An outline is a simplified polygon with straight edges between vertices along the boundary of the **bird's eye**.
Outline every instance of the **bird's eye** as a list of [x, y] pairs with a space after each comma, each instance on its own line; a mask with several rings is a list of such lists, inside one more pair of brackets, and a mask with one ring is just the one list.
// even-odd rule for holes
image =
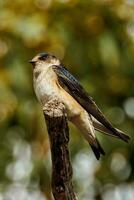
[[39, 57], [39, 60], [45, 61], [47, 58], [46, 56], [41, 56], [43, 57]]

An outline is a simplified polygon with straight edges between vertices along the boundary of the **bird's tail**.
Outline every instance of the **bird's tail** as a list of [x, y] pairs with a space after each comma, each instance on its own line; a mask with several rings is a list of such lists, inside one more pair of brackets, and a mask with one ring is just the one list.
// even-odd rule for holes
[[101, 155], [105, 155], [105, 153], [103, 149], [99, 143], [97, 139], [98, 138], [95, 138], [93, 143], [89, 143], [94, 153], [96, 158], [97, 158], [98, 161]]

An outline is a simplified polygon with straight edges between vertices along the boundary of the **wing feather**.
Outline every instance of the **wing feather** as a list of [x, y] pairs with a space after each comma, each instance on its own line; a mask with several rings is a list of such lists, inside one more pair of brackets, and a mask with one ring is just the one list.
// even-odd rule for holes
[[58, 66], [54, 65], [53, 68], [53, 69], [57, 75], [59, 82], [64, 89], [72, 96], [73, 96], [78, 103], [90, 114], [106, 127], [106, 128], [110, 130], [112, 134], [128, 143], [129, 137], [130, 136], [125, 135], [123, 132], [119, 131], [113, 127], [111, 123], [108, 121], [104, 115], [100, 110], [96, 104], [92, 97], [89, 96], [89, 95], [80, 84], [74, 76], [70, 74], [68, 70], [64, 67], [62, 66]]

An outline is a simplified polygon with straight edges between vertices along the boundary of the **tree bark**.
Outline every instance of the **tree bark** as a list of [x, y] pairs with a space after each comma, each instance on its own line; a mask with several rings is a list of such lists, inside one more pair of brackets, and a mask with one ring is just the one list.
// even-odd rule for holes
[[51, 152], [52, 164], [52, 179], [51, 184], [52, 188], [52, 192], [55, 200], [77, 200], [77, 199], [73, 190], [72, 179], [72, 168], [70, 160], [68, 147], [69, 137], [69, 131], [68, 127], [66, 114], [64, 105], [56, 100], [52, 100], [54, 101], [50, 101], [44, 106], [43, 110], [47, 126], [50, 143]]

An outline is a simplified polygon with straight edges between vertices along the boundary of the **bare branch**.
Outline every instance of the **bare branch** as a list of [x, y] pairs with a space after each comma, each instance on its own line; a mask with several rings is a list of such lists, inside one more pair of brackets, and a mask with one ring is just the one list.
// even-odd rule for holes
[[64, 105], [56, 100], [54, 100], [48, 102], [43, 109], [46, 122], [49, 136], [51, 150], [52, 164], [52, 190], [55, 200], [75, 200], [77, 199], [73, 190], [72, 179], [72, 168], [69, 156], [68, 146], [69, 138], [69, 133], [66, 114]]

